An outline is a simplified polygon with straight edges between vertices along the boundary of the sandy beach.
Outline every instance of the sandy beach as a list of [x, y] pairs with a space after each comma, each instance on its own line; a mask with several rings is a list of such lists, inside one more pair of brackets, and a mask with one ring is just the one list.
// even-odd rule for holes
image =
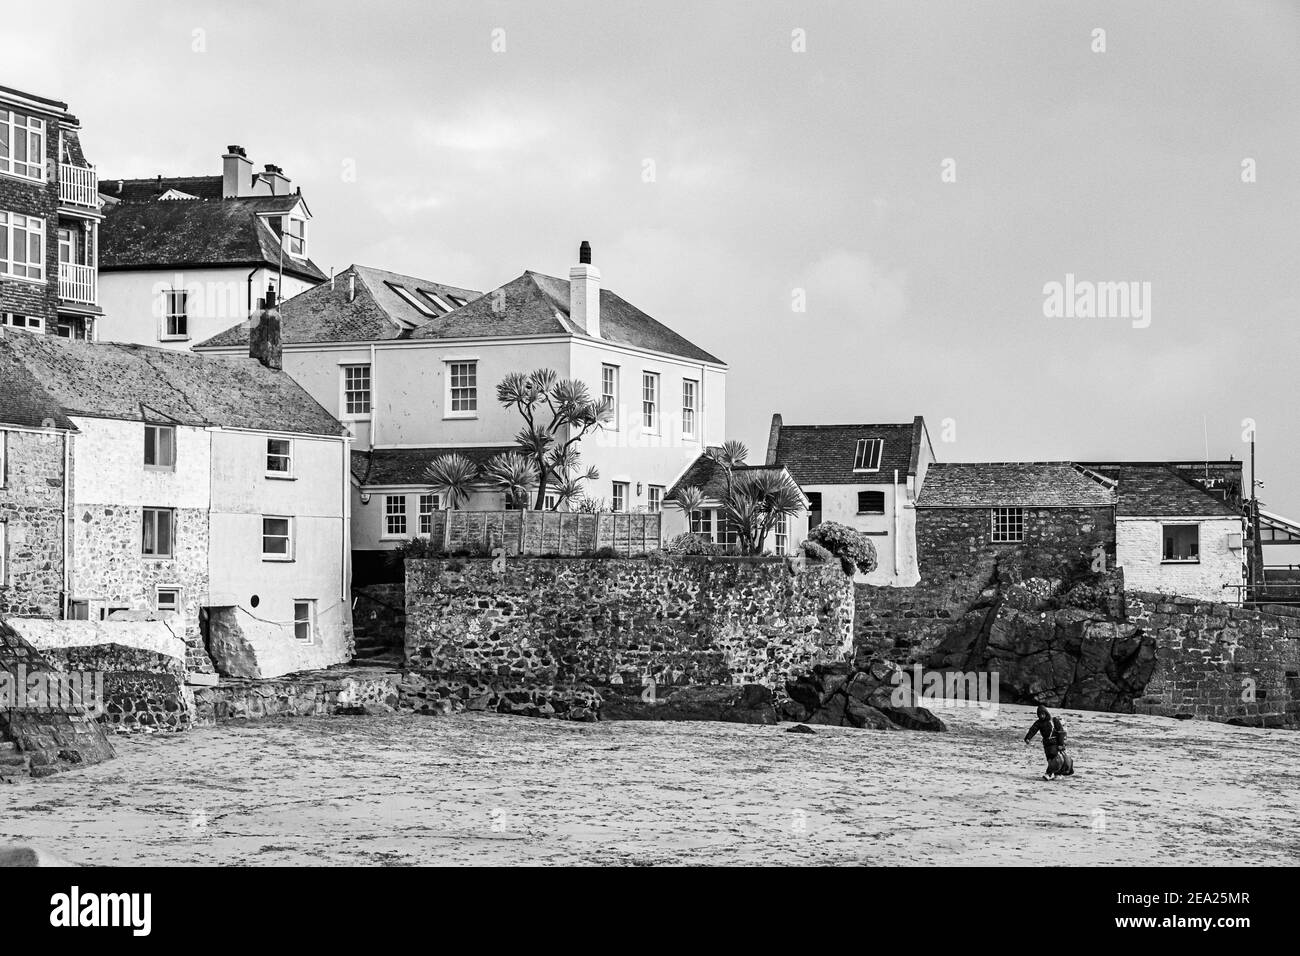
[[118, 760], [56, 777], [0, 787], [0, 843], [34, 843], [77, 863], [102, 865], [753, 864], [1014, 864], [1279, 865], [1300, 863], [1300, 738], [1290, 732], [1117, 714], [1059, 711], [1069, 728], [1077, 775], [1065, 781], [1041, 781], [1042, 751], [1020, 742], [1033, 717], [1029, 708], [1004, 706], [995, 714], [945, 709], [946, 734], [820, 728], [811, 736], [770, 727], [710, 723], [568, 722], [489, 715], [352, 717], [257, 722], [203, 729], [182, 736], [117, 739]]

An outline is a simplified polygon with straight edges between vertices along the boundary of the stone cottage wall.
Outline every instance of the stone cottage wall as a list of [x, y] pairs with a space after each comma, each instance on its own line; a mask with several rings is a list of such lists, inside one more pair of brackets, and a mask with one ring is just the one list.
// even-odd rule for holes
[[1234, 607], [1147, 592], [1127, 592], [1127, 618], [1157, 637], [1157, 668], [1135, 704], [1136, 712], [1170, 716], [1187, 716], [1259, 726], [1300, 728], [1300, 608], [1271, 607], [1267, 610]]
[[851, 637], [853, 590], [838, 565], [749, 559], [665, 557], [661, 559], [452, 559], [407, 561], [407, 667], [444, 683], [447, 693], [513, 695], [524, 701], [539, 699], [562, 713], [575, 700], [589, 700], [593, 688], [754, 683], [775, 687], [815, 663], [843, 659]]
[[64, 567], [64, 481], [65, 435], [54, 431], [42, 433], [0, 429], [0, 441], [6, 442], [5, 474], [0, 475], [0, 521], [6, 528], [6, 580], [0, 580], [0, 615], [60, 617]]

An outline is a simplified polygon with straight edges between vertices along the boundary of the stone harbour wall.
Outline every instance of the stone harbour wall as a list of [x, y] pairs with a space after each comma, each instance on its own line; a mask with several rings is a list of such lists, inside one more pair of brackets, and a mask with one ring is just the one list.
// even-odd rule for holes
[[529, 712], [533, 708], [582, 719], [599, 706], [601, 687], [761, 684], [774, 689], [817, 663], [843, 660], [851, 642], [853, 586], [836, 563], [810, 564], [797, 560], [662, 556], [655, 559], [436, 559], [407, 561], [407, 625], [405, 653], [407, 668], [421, 679], [423, 699], [454, 697], [483, 709]]
[[1136, 712], [1168, 716], [1188, 716], [1244, 725], [1300, 729], [1300, 608], [1273, 606], [1266, 609], [1243, 608], [1145, 592], [1126, 593], [1128, 619], [1156, 637], [1156, 669], [1135, 705]]
[[196, 722], [203, 725], [242, 720], [281, 717], [307, 717], [392, 712], [398, 705], [398, 673], [374, 669], [355, 669], [343, 667], [316, 674], [265, 680], [225, 680], [217, 686], [200, 688], [195, 691]]

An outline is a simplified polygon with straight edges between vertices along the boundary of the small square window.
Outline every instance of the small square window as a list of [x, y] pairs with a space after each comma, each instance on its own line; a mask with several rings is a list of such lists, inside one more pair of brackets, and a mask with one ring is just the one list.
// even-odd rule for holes
[[292, 452], [293, 448], [291, 439], [283, 439], [267, 438], [266, 469], [268, 477], [285, 478], [292, 477], [293, 470]]
[[857, 510], [859, 514], [885, 514], [885, 496], [883, 491], [859, 491], [857, 498]]
[[158, 588], [156, 592], [155, 607], [158, 612], [179, 612], [181, 608], [181, 590], [174, 588]]
[[1164, 525], [1162, 529], [1163, 551], [1162, 561], [1168, 563], [1199, 563], [1199, 526], [1194, 524]]
[[1015, 543], [1024, 541], [1024, 515], [1023, 508], [993, 508], [991, 515], [991, 540], [996, 543]]

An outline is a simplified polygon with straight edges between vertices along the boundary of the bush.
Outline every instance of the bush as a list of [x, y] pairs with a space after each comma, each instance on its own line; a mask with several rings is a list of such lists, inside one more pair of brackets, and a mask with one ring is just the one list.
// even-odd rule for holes
[[401, 563], [408, 559], [418, 559], [442, 557], [444, 553], [440, 547], [435, 546], [429, 538], [421, 537], [415, 537], [407, 540], [386, 554], [385, 559], [388, 564], [396, 564]]
[[835, 557], [826, 548], [814, 541], [806, 540], [802, 544], [802, 550], [804, 557], [810, 560], [819, 562], [832, 560]]
[[606, 560], [616, 558], [619, 556], [617, 549], [611, 546], [601, 546], [591, 553], [591, 557], [602, 560]]
[[690, 555], [718, 555], [720, 551], [717, 545], [694, 533], [686, 532], [674, 537], [663, 546], [663, 550], [669, 554]]
[[877, 566], [877, 558], [874, 544], [867, 535], [841, 524], [834, 522], [823, 522], [810, 532], [808, 540], [821, 546], [833, 556], [839, 558], [846, 574], [851, 575], [856, 571], [866, 574], [875, 570]]

